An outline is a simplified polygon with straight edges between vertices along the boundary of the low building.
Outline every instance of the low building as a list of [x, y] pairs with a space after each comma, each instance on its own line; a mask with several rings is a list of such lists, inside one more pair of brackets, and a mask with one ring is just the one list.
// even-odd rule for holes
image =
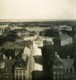
[[75, 78], [76, 74], [75, 73], [73, 63], [74, 65], [74, 59], [70, 59], [68, 55], [68, 58], [64, 59], [61, 59], [57, 53], [56, 52], [55, 57], [54, 63], [52, 69], [53, 67], [52, 71], [53, 69], [53, 80], [76, 80], [76, 76]]
[[64, 33], [60, 31], [59, 32], [61, 42], [61, 46], [67, 45], [68, 44], [72, 44], [72, 37], [66, 33]]
[[7, 27], [9, 26], [7, 25], [0, 25], [0, 35], [2, 35]]
[[35, 39], [33, 39], [33, 43], [37, 45], [39, 47], [43, 47], [43, 38], [40, 36], [35, 36]]
[[28, 30], [24, 29], [16, 29], [13, 31], [17, 32], [17, 35], [21, 37], [25, 37], [30, 35], [30, 32]]

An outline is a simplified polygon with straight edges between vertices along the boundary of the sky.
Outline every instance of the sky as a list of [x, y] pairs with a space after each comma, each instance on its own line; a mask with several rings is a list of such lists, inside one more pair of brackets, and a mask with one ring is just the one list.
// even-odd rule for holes
[[75, 21], [76, 17], [76, 0], [0, 0], [0, 20], [2, 19], [17, 20], [52, 20], [59, 19], [57, 20], [62, 19], [60, 20], [65, 19], [63, 20], [67, 19], [72, 20], [74, 19]]

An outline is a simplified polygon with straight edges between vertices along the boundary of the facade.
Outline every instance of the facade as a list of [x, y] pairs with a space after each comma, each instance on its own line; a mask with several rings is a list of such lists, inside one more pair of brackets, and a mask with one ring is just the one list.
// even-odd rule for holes
[[75, 78], [76, 74], [76, 72], [75, 74], [73, 63], [74, 65], [74, 59], [70, 59], [68, 55], [68, 58], [66, 59], [61, 59], [57, 53], [55, 55], [54, 65], [53, 63], [53, 70], [52, 68], [53, 72], [53, 80], [76, 80], [76, 76]]
[[[0, 60], [0, 80], [29, 80], [29, 75], [30, 77], [29, 72], [30, 72], [29, 68], [30, 62], [28, 65], [29, 60], [28, 57], [30, 57], [26, 54], [30, 54], [30, 48], [31, 42], [27, 41], [29, 42], [25, 42], [25, 46], [26, 46], [24, 49], [23, 53], [19, 54], [20, 52], [20, 50], [19, 49], [15, 51], [15, 57], [18, 56], [17, 58], [13, 58], [10, 56], [9, 55], [9, 60], [4, 54], [2, 60]], [[17, 46], [16, 45], [16, 47], [17, 47]]]
[[[63, 32], [63, 31], [59, 31], [60, 39], [61, 39], [61, 46], [67, 45], [67, 44], [72, 44], [72, 37], [69, 34], [67, 34], [67, 31], [66, 32], [65, 31]], [[65, 32], [65, 33], [64, 33]]]
[[25, 61], [21, 58], [18, 60], [17, 60], [14, 66], [14, 80], [27, 80], [27, 76], [26, 78], [27, 72], [27, 60]]
[[34, 40], [33, 39], [33, 43], [37, 45], [39, 47], [43, 47], [43, 38], [39, 36], [36, 36]]

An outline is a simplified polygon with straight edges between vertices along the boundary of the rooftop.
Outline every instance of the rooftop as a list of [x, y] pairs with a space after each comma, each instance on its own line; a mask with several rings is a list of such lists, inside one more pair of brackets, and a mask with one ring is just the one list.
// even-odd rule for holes
[[28, 57], [25, 61], [23, 58], [21, 58], [17, 60], [14, 66], [15, 69], [26, 69], [27, 67]]
[[[64, 66], [64, 68], [73, 68], [74, 59], [69, 58], [65, 58], [61, 59], [59, 55], [57, 53], [55, 56], [54, 64], [58, 63], [62, 63], [60, 64]], [[54, 69], [54, 66], [53, 67]]]
[[6, 59], [1, 62], [2, 65], [0, 66], [3, 66], [2, 62], [3, 64], [4, 62], [4, 67], [0, 69], [0, 72], [3, 73], [11, 73], [13, 68], [14, 63], [15, 65], [16, 59], [10, 59], [12, 60], [8, 59]]
[[68, 68], [72, 68], [73, 67], [74, 59], [62, 59], [62, 63], [64, 67]]

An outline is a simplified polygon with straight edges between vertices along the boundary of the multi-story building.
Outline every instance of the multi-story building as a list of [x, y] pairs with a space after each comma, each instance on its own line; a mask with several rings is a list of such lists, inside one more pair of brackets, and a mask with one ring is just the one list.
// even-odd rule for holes
[[63, 59], [62, 60], [56, 52], [55, 54], [55, 60], [52, 62], [54, 62], [52, 66], [52, 71], [53, 69], [52, 73], [53, 71], [53, 80], [76, 80], [76, 76], [75, 78], [76, 74], [75, 73], [73, 63], [74, 65], [74, 59], [70, 59], [68, 55], [68, 58]]
[[21, 58], [18, 60], [17, 61], [14, 66], [14, 80], [28, 80], [27, 77], [27, 60], [29, 59], [23, 60], [25, 59]]
[[[2, 60], [0, 60], [0, 80], [28, 80], [29, 76], [29, 71], [30, 73], [29, 69], [30, 61], [28, 65], [29, 58], [28, 60], [28, 57], [30, 57], [26, 54], [30, 54], [30, 48], [31, 42], [27, 41], [26, 43], [25, 41], [25, 46], [27, 47], [25, 47], [23, 52], [24, 53], [18, 54], [20, 53], [19, 50], [19, 49], [15, 51], [15, 56], [19, 56], [17, 58], [13, 58], [10, 56], [9, 55], [9, 60], [4, 54]], [[17, 46], [16, 45], [16, 47], [17, 47]], [[0, 57], [0, 59], [1, 59], [1, 58]]]

